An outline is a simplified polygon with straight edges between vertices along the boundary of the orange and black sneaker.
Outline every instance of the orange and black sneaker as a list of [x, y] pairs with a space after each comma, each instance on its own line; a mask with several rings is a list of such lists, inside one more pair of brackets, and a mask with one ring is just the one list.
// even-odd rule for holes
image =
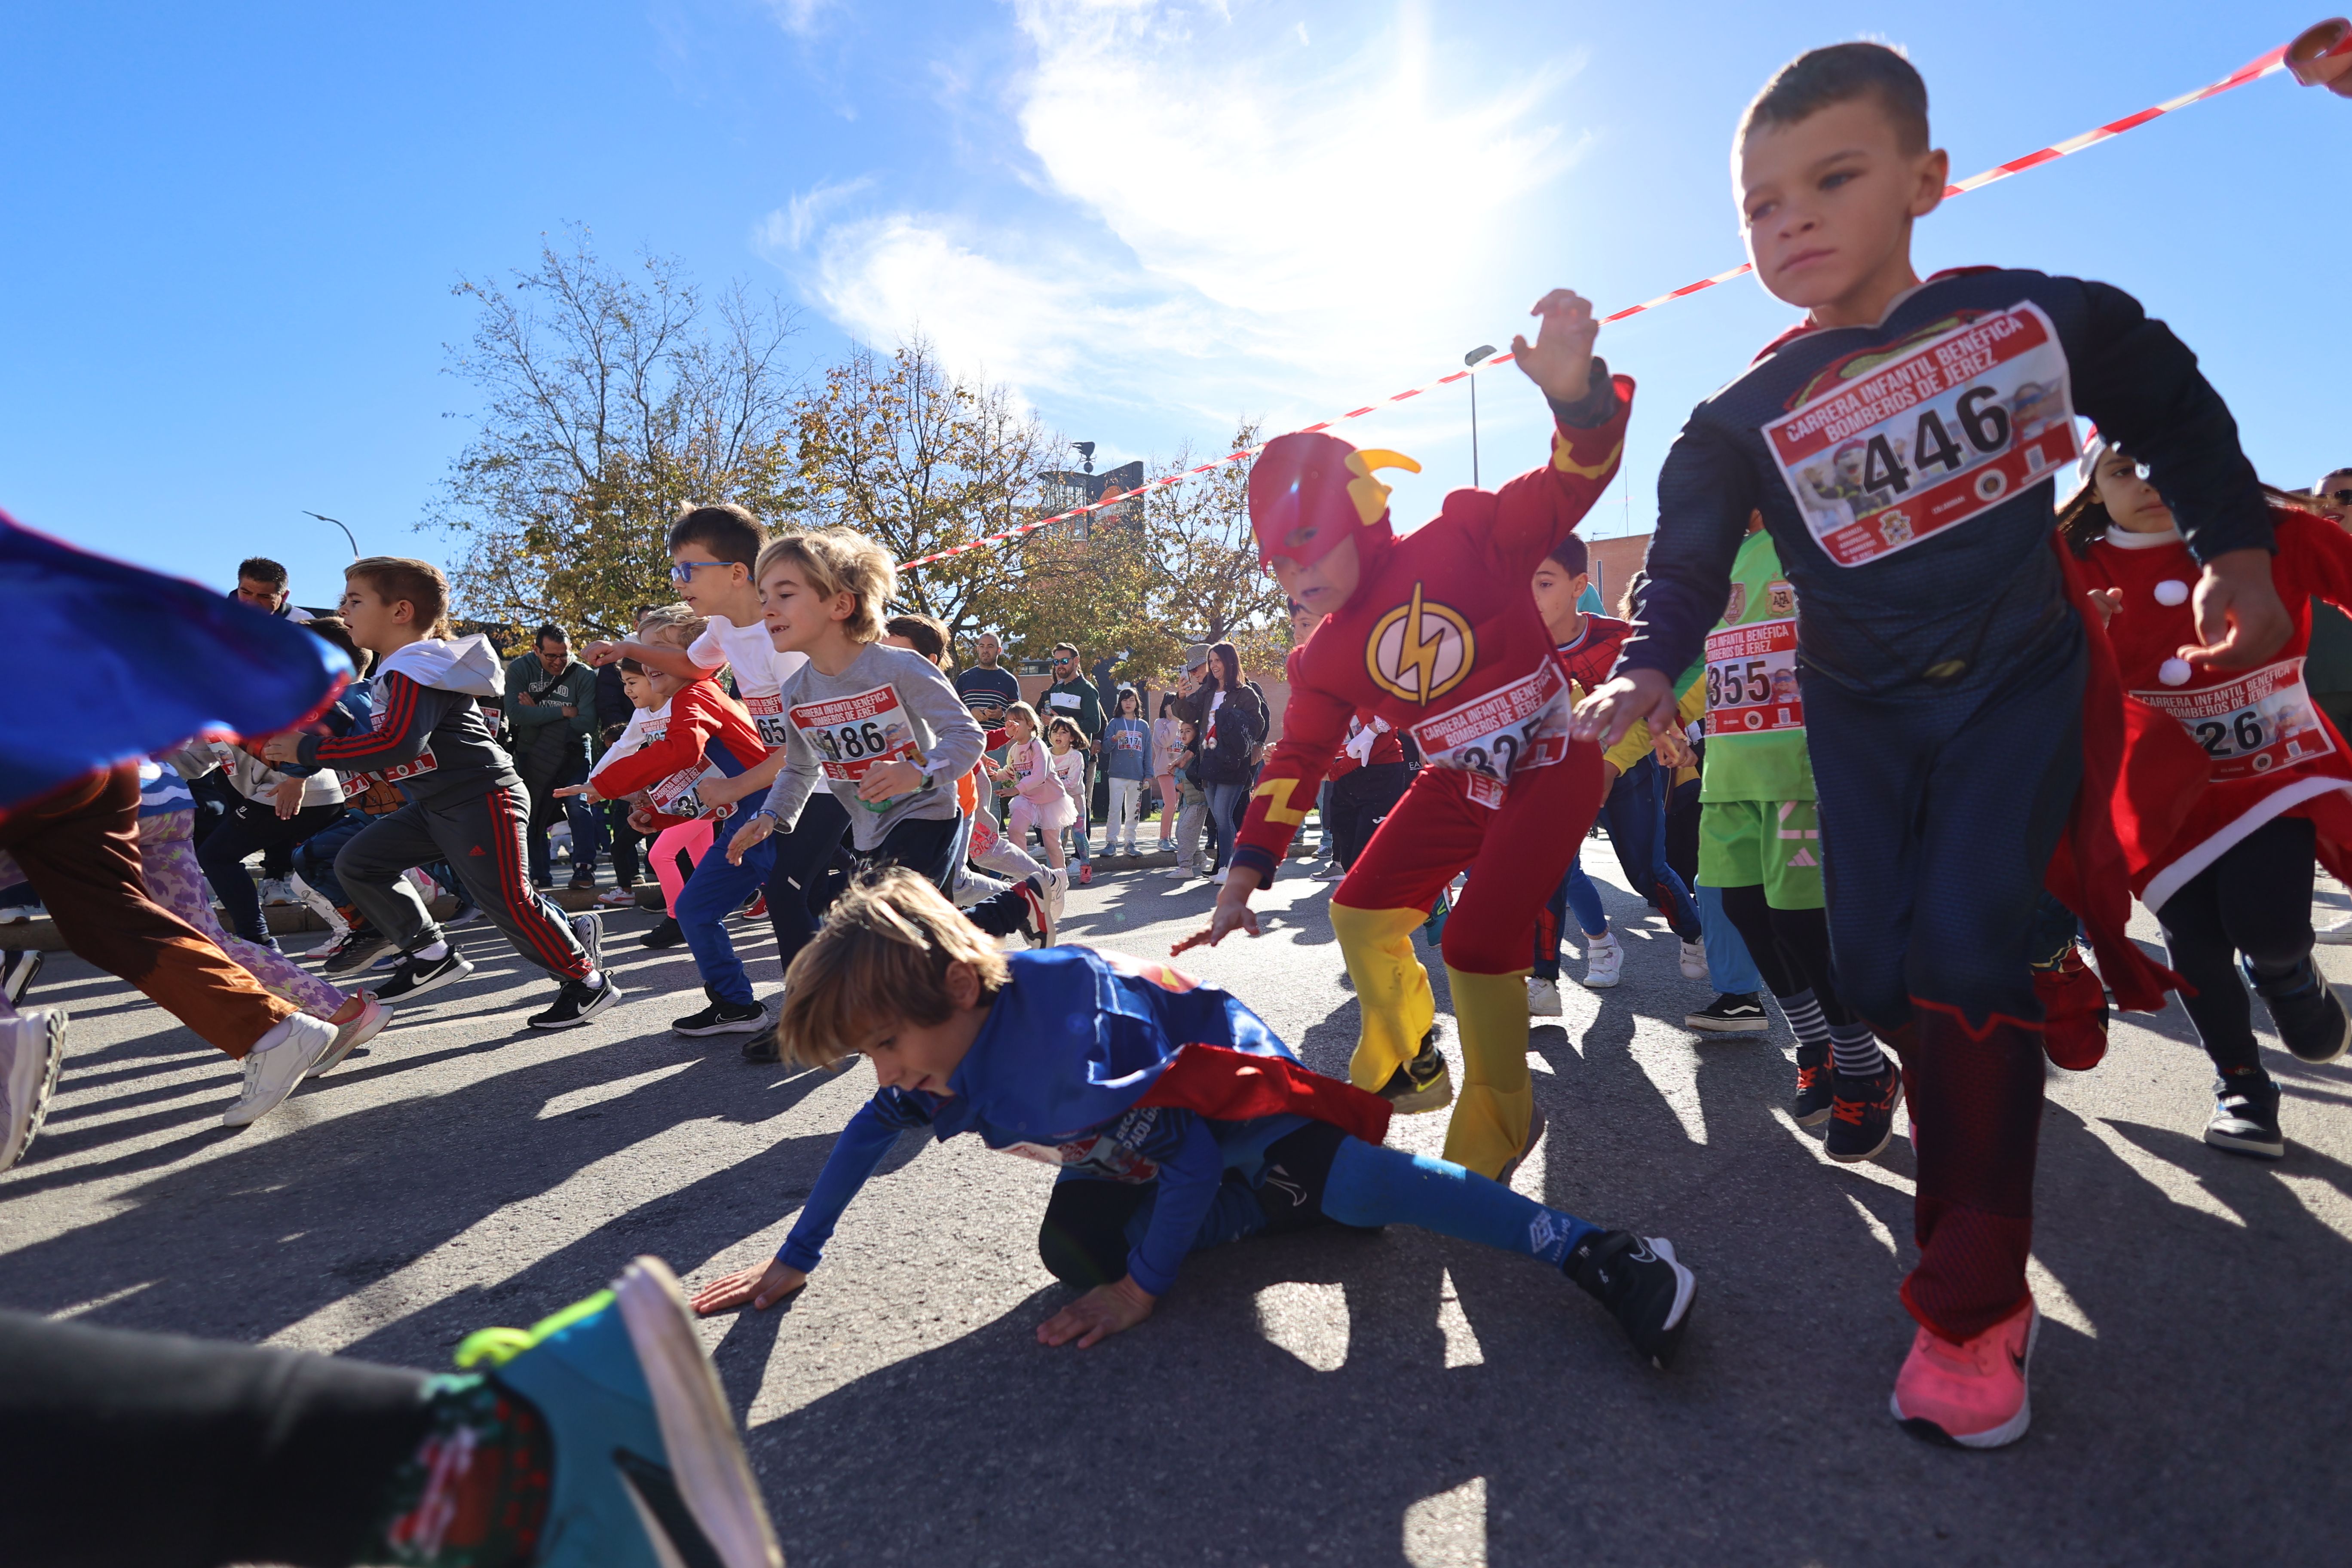
[[1843, 1163], [1862, 1163], [1876, 1157], [1890, 1142], [1895, 1112], [1903, 1099], [1899, 1070], [1890, 1062], [1876, 1075], [1863, 1078], [1835, 1073], [1824, 1148], [1831, 1159]]
[[2053, 964], [2033, 966], [2032, 976], [2036, 994], [2044, 1013], [2042, 1035], [2045, 1052], [2053, 1064], [2069, 1071], [2084, 1071], [2098, 1065], [2107, 1049], [2108, 1010], [2105, 988], [2097, 974], [2084, 963], [2078, 945], [2070, 941]]
[[1792, 1117], [1801, 1127], [1815, 1127], [1831, 1117], [1833, 1099], [1833, 1074], [1829, 1046], [1800, 1046], [1797, 1059], [1797, 1090], [1791, 1108]]

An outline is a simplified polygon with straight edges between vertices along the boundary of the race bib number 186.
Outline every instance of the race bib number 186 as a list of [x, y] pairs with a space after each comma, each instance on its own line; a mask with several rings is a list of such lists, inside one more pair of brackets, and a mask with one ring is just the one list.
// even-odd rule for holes
[[2022, 303], [1943, 333], [1816, 397], [1762, 430], [1775, 462], [1811, 534], [1838, 565], [1862, 565], [1969, 521], [2077, 458], [2065, 356], [2050, 319], [2036, 305]]
[[[887, 684], [866, 691], [825, 701], [795, 705], [790, 710], [790, 720], [818, 753], [824, 776], [829, 780], [856, 782], [879, 762], [900, 760], [921, 762], [912, 729], [894, 687]], [[884, 811], [890, 802], [864, 802], [870, 810]]]

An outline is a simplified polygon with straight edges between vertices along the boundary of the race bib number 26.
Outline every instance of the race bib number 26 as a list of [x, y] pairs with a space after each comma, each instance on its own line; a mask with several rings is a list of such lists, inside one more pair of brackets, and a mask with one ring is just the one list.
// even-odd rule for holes
[[2021, 303], [1935, 337], [1808, 402], [1762, 430], [1779, 471], [1814, 538], [1839, 566], [1859, 566], [1969, 521], [2077, 457], [2065, 355], [2050, 319], [2034, 304]]
[[2335, 749], [2303, 679], [2304, 658], [2296, 658], [2257, 668], [2220, 685], [2190, 690], [2174, 689], [2136, 690], [2129, 695], [2176, 718], [2212, 760], [2211, 778], [2216, 782], [2255, 776], [2330, 754]]

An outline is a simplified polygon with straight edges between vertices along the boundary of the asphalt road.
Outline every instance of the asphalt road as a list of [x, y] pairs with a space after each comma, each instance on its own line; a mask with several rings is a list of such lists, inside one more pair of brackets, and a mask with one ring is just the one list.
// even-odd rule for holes
[[[2121, 1025], [2101, 1068], [2053, 1078], [2042, 1137], [2035, 1285], [2045, 1312], [2030, 1437], [1988, 1456], [1930, 1448], [1900, 1434], [1885, 1405], [1911, 1329], [1894, 1291], [1909, 1257], [1909, 1144], [1863, 1168], [1833, 1168], [1780, 1111], [1793, 1076], [1784, 1036], [1697, 1040], [1679, 1019], [1706, 999], [1596, 844], [1587, 857], [1627, 935], [1626, 984], [1604, 994], [1569, 986], [1569, 1016], [1528, 1042], [1550, 1133], [1517, 1181], [1559, 1206], [1671, 1237], [1701, 1279], [1693, 1327], [1673, 1373], [1643, 1367], [1594, 1305], [1542, 1267], [1408, 1230], [1259, 1240], [1195, 1258], [1153, 1321], [1090, 1352], [1040, 1348], [1033, 1329], [1064, 1297], [1034, 1256], [1048, 1173], [970, 1144], [906, 1143], [851, 1211], [812, 1286], [786, 1308], [707, 1325], [793, 1568], [873, 1563], [2177, 1563], [2352, 1561], [2352, 1487], [2337, 1468], [2352, 1434], [2352, 1074], [2268, 1056], [2286, 1089], [2287, 1160], [2253, 1163], [2201, 1145], [2208, 1072], [2179, 1011]], [[487, 930], [463, 933], [475, 977], [410, 1009], [368, 1049], [243, 1133], [218, 1128], [236, 1072], [132, 992], [72, 960], [54, 959], [36, 998], [74, 1012], [62, 1093], [30, 1161], [0, 1179], [0, 1303], [108, 1324], [280, 1343], [431, 1369], [473, 1328], [529, 1321], [597, 1288], [633, 1253], [661, 1254], [691, 1283], [772, 1251], [871, 1079], [747, 1068], [733, 1043], [677, 1040], [665, 1023], [700, 1004], [688, 957], [633, 945], [650, 915], [610, 921], [626, 1004], [583, 1031], [542, 1037], [520, 1026], [548, 988]], [[1356, 1018], [1324, 910], [1330, 884], [1291, 878], [1263, 899], [1274, 928], [1187, 960], [1202, 979], [1234, 989], [1320, 1068], [1343, 1072]], [[1070, 938], [1154, 953], [1204, 914], [1207, 885], [1115, 872], [1071, 896]], [[1400, 1119], [1392, 1142], [1434, 1152], [1444, 1117]], [[777, 970], [764, 931], [741, 932], [756, 982], [772, 991]], [[2352, 954], [2321, 950], [2333, 975], [2352, 980]]]

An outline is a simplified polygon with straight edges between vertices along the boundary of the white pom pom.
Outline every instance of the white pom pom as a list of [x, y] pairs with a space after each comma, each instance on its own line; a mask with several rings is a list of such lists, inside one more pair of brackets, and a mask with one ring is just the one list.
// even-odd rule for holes
[[2157, 584], [2153, 591], [2155, 599], [2159, 605], [2169, 607], [2183, 605], [2189, 596], [2189, 587], [2184, 583], [2176, 579], [2167, 579]]
[[2178, 687], [2187, 684], [2192, 673], [2191, 667], [2185, 659], [2177, 657], [2166, 659], [2158, 669], [2158, 679], [2161, 684], [2168, 687]]

